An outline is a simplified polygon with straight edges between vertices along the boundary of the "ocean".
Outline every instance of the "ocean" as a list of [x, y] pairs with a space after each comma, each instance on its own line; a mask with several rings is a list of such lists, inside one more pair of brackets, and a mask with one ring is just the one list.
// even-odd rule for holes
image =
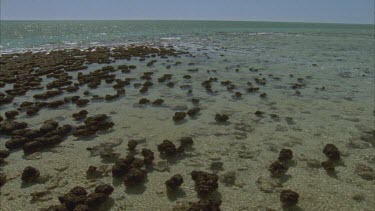
[[[12, 95], [12, 102], [0, 105], [0, 149], [11, 153], [1, 163], [0, 174], [6, 175], [5, 184], [1, 187], [0, 200], [1, 210], [37, 210], [62, 203], [58, 198], [76, 186], [82, 186], [90, 193], [99, 184], [109, 184], [115, 188], [108, 200], [96, 210], [185, 210], [199, 200], [206, 204], [208, 199], [219, 202], [221, 210], [372, 210], [375, 206], [375, 152], [374, 110], [375, 48], [374, 25], [225, 21], [119, 21], [0, 21], [0, 88], [0, 100]], [[26, 132], [7, 131], [5, 125], [12, 121], [27, 122], [28, 129], [40, 131], [46, 120], [55, 120], [59, 126], [71, 124], [73, 134], [84, 124], [83, 120], [75, 120], [72, 115], [83, 109], [88, 112], [87, 117], [105, 113], [114, 125], [108, 129], [83, 137], [69, 133], [61, 143], [28, 153], [24, 146], [11, 148], [6, 143], [22, 136]], [[142, 160], [142, 148], [151, 149], [155, 155], [152, 166], [141, 167], [148, 177], [133, 187], [124, 186], [124, 181], [113, 177], [113, 166], [129, 154]], [[192, 171], [200, 171], [218, 176], [218, 187], [203, 196], [199, 194], [200, 187], [191, 175]], [[182, 152], [178, 150], [170, 157], [165, 155], [159, 144], [168, 139], [178, 147], [182, 137], [191, 137], [194, 144]], [[43, 107], [34, 115], [28, 115], [23, 105], [27, 102], [50, 102], [64, 99], [66, 104], [56, 107]], [[298, 203], [290, 208], [279, 198], [283, 190], [291, 190], [299, 194]], [[22, 181], [21, 175], [27, 165], [39, 170], [41, 179], [31, 182]], [[185, 182], [174, 192], [167, 191], [165, 181], [179, 173]], [[30, 88], [22, 71], [37, 78], [39, 88]], [[73, 96], [90, 101], [83, 108], [65, 99]], [[271, 166], [277, 162], [288, 170], [275, 176]], [[280, 157], [280, 151], [291, 149], [293, 156], [285, 161]], [[97, 167], [100, 176], [88, 177], [87, 169], [91, 166]], [[329, 143], [340, 155], [338, 160], [325, 150]], [[135, 55], [135, 46], [149, 46], [152, 50]], [[54, 89], [58, 94], [47, 98], [34, 96]], [[129, 140], [135, 140], [138, 144], [135, 150], [128, 150]], [[24, 87], [25, 94], [10, 94], [19, 87]], [[19, 114], [8, 119], [6, 112], [18, 110]], [[186, 115], [181, 121], [172, 118], [180, 112]], [[128, 57], [115, 57], [120, 48], [133, 51], [120, 50]], [[92, 80], [92, 74], [99, 70], [106, 72]], [[55, 80], [72, 81], [66, 85], [56, 85]], [[85, 68], [68, 72], [77, 63]], [[157, 99], [164, 99], [161, 105], [150, 103]], [[114, 89], [113, 83], [122, 84], [122, 89]], [[216, 115], [227, 115], [229, 120], [223, 120]], [[103, 99], [107, 95], [116, 96], [113, 100]], [[86, 75], [90, 83], [83, 82], [82, 75]], [[75, 85], [76, 90], [69, 91], [65, 88]], [[192, 116], [188, 113], [194, 108], [199, 108]], [[99, 62], [102, 55], [109, 62]], [[143, 97], [151, 102], [140, 103]], [[155, 49], [167, 49], [164, 54]], [[28, 137], [27, 142], [38, 142]]]
[[374, 35], [373, 25], [335, 24], [303, 23], [261, 22], [233, 21], [1, 21], [1, 52], [21, 50], [28, 50], [32, 49], [39, 50], [69, 47], [81, 47], [93, 45], [112, 45], [134, 43], [154, 42], [157, 43], [166, 40], [179, 40], [183, 43], [190, 44], [198, 43], [202, 45], [207, 44], [198, 42], [203, 41], [209, 42], [212, 39], [225, 39], [228, 34], [240, 42], [252, 35], [272, 35], [285, 36], [289, 35], [294, 36], [303, 35], [337, 37], [360, 37], [367, 38], [371, 40]]

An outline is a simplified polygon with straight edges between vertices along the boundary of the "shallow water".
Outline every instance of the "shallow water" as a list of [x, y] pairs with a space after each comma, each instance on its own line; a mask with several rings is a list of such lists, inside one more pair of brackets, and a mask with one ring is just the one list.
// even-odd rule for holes
[[[1, 210], [35, 210], [59, 203], [57, 197], [67, 192], [73, 187], [79, 185], [91, 190], [97, 185], [103, 183], [112, 184], [115, 188], [110, 201], [99, 209], [104, 210], [170, 210], [179, 201], [198, 201], [190, 174], [193, 169], [211, 172], [210, 166], [213, 161], [223, 161], [223, 169], [217, 172], [222, 179], [226, 172], [234, 171], [236, 176], [235, 184], [226, 184], [220, 180], [218, 190], [210, 197], [222, 199], [221, 210], [282, 210], [279, 198], [281, 189], [292, 189], [300, 195], [297, 210], [372, 210], [375, 206], [374, 179], [363, 179], [356, 170], [359, 163], [375, 169], [374, 140], [362, 140], [361, 136], [374, 129], [374, 39], [371, 27], [363, 25], [295, 24], [230, 22], [135, 22], [98, 22], [18, 22], [2, 22], [2, 52], [31, 49], [67, 48], [66, 42], [73, 43], [71, 47], [82, 47], [92, 44], [115, 45], [119, 43], [149, 43], [169, 45], [189, 51], [192, 56], [161, 58], [151, 67], [145, 65], [152, 57], [140, 62], [135, 58], [130, 61], [118, 60], [110, 65], [116, 67], [122, 64], [134, 64], [138, 67], [129, 74], [116, 72], [117, 78], [136, 78], [131, 85], [125, 87], [126, 95], [110, 102], [92, 101], [85, 108], [90, 115], [106, 113], [116, 125], [112, 129], [84, 139], [70, 136], [55, 148], [24, 157], [22, 150], [12, 152], [0, 169], [10, 179], [1, 189]], [[92, 156], [85, 148], [121, 140], [113, 149], [124, 157], [128, 154], [127, 142], [132, 139], [140, 141], [137, 152], [145, 147], [155, 151], [155, 169], [149, 173], [143, 186], [130, 189], [112, 179], [110, 170], [114, 162], [105, 162], [98, 156]], [[68, 104], [56, 109], [42, 109], [37, 116], [29, 117], [23, 112], [17, 117], [17, 121], [25, 121], [32, 127], [38, 128], [46, 119], [58, 120], [60, 125], [66, 124], [79, 125], [70, 115], [82, 109], [73, 104]], [[194, 147], [178, 159], [170, 161], [161, 158], [157, 150], [157, 145], [167, 138], [177, 144], [177, 140], [185, 135], [193, 137]], [[294, 157], [286, 176], [281, 179], [271, 178], [267, 167], [276, 159], [281, 148], [293, 149]], [[342, 153], [342, 161], [336, 168], [336, 175], [328, 175], [319, 163], [327, 159], [322, 150], [327, 143], [334, 143]], [[20, 178], [21, 171], [27, 166], [33, 166], [40, 170], [41, 175], [50, 175], [47, 182], [24, 187]], [[193, 108], [192, 98], [199, 98], [200, 114], [194, 118], [187, 117], [182, 123], [176, 124], [172, 119], [174, 112]], [[185, 178], [180, 193], [174, 196], [167, 196], [164, 182], [177, 172]], [[85, 86], [75, 93], [66, 93], [48, 100], [62, 99], [67, 96], [80, 95], [85, 91], [102, 96], [115, 93], [110, 85], [103, 83], [95, 90]], [[154, 72], [153, 79], [154, 85], [143, 96], [132, 84], [142, 81], [140, 76], [149, 71]], [[45, 90], [29, 91], [25, 96], [17, 97], [13, 103], [0, 107], [2, 117], [6, 111], [16, 109], [21, 102], [34, 100], [32, 96]], [[101, 178], [88, 180], [85, 171], [91, 165], [107, 169], [107, 174]], [[165, 100], [163, 106], [139, 105], [138, 100], [144, 97], [153, 100], [160, 98]], [[156, 79], [167, 73], [173, 74], [174, 88], [170, 88]], [[214, 93], [207, 93], [201, 83], [211, 77], [217, 77], [219, 81], [211, 83]], [[48, 195], [35, 202], [31, 201], [30, 192], [51, 190]], [[214, 119], [217, 112], [230, 115], [227, 124], [217, 124]], [[258, 93], [245, 92], [249, 81], [261, 89]], [[237, 87], [232, 92], [219, 82], [229, 80]], [[93, 64], [86, 70], [78, 71], [86, 73], [109, 65]], [[300, 78], [305, 87], [298, 89], [299, 95], [291, 87]], [[0, 149], [4, 149], [9, 136], [0, 136]], [[254, 78], [265, 78], [267, 82], [264, 86], [255, 84]], [[193, 92], [189, 94], [181, 85], [190, 85]], [[266, 113], [258, 118], [254, 113], [259, 110]], [[64, 25], [63, 33], [56, 30], [60, 23]], [[233, 97], [237, 90], [244, 95], [240, 98]], [[267, 98], [260, 98], [259, 93], [267, 93]], [[186, 74], [192, 75], [192, 79], [183, 79]], [[269, 114], [277, 114], [280, 118], [271, 118]], [[44, 79], [43, 84], [49, 83], [51, 79]], [[12, 87], [8, 84], [1, 92]], [[76, 78], [76, 72], [68, 73]], [[197, 72], [187, 71], [198, 68]], [[178, 60], [182, 64], [174, 65]]]

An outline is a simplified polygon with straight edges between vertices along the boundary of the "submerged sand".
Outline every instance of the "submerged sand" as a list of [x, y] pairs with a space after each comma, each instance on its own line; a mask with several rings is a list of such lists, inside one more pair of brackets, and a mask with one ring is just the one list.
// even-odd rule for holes
[[[78, 91], [69, 93], [64, 89], [62, 94], [43, 100], [36, 100], [33, 95], [47, 91], [46, 85], [57, 79], [40, 75], [42, 89], [34, 90], [28, 89], [24, 95], [16, 96], [12, 102], [1, 105], [1, 115], [5, 121], [27, 122], [29, 129], [39, 129], [46, 120], [56, 120], [60, 126], [68, 124], [73, 126], [72, 133], [82, 121], [75, 121], [72, 114], [84, 109], [88, 111], [88, 116], [106, 114], [114, 126], [87, 137], [75, 136], [70, 132], [62, 142], [52, 147], [45, 147], [30, 154], [24, 154], [23, 149], [15, 149], [0, 167], [7, 180], [0, 193], [1, 210], [37, 210], [60, 204], [57, 198], [76, 186], [82, 186], [91, 192], [98, 184], [110, 184], [115, 188], [110, 198], [96, 210], [170, 210], [182, 201], [199, 201], [190, 173], [196, 170], [219, 174], [219, 188], [207, 197], [222, 201], [221, 210], [282, 210], [280, 192], [289, 188], [300, 195], [299, 204], [291, 209], [310, 210], [372, 210], [375, 205], [374, 169], [375, 165], [374, 148], [373, 72], [369, 69], [369, 58], [356, 58], [363, 61], [362, 66], [348, 58], [339, 65], [350, 69], [358, 68], [356, 72], [337, 72], [328, 56], [315, 58], [310, 62], [300, 59], [293, 63], [275, 62], [253, 52], [246, 55], [242, 52], [181, 46], [176, 46], [174, 53], [146, 52], [142, 55], [129, 55], [130, 59], [112, 57], [116, 49], [103, 48], [90, 49], [75, 58], [81, 58], [85, 69], [73, 71], [64, 71], [73, 65], [64, 65], [48, 74], [61, 70], [73, 78], [68, 80], [77, 83], [78, 73], [86, 74], [110, 65], [115, 69], [108, 74], [114, 74], [117, 79], [131, 78], [130, 84], [123, 87], [125, 94], [121, 94], [112, 100], [99, 99], [92, 96], [116, 95], [116, 90], [103, 79], [97, 89], [80, 83]], [[117, 158], [124, 158], [130, 153], [141, 159], [141, 148], [151, 149], [155, 154], [153, 165], [147, 168], [147, 180], [131, 188], [125, 187], [122, 181], [112, 177], [111, 169]], [[5, 120], [4, 113], [21, 107], [22, 102], [54, 101], [77, 95], [90, 101], [84, 108], [70, 102], [55, 108], [42, 108], [36, 115], [28, 116], [24, 107], [15, 120]], [[157, 147], [166, 138], [178, 146], [180, 137], [193, 137], [193, 148], [167, 160], [159, 154]], [[293, 150], [293, 158], [286, 174], [280, 178], [272, 178], [268, 169], [270, 164], [278, 159], [279, 151], [284, 148]], [[329, 143], [335, 144], [341, 153], [341, 160], [335, 163], [335, 173], [327, 173], [321, 166], [321, 162], [328, 159], [322, 149]], [[53, 54], [42, 53], [44, 58], [39, 61], [30, 61], [33, 57], [26, 54], [20, 54], [21, 62], [29, 63], [15, 73], [21, 74], [35, 64], [39, 65], [30, 74], [52, 67], [47, 64], [53, 64]], [[42, 182], [26, 183], [21, 180], [22, 171], [27, 166], [32, 166], [38, 169], [43, 178]], [[176, 194], [167, 194], [165, 181], [176, 174], [181, 174], [185, 181]], [[172, 118], [176, 111], [185, 112], [195, 106], [201, 109], [198, 115], [176, 122]], [[154, 72], [149, 79], [153, 84], [144, 94], [138, 91], [143, 87], [134, 87], [136, 83], [145, 83], [144, 72]], [[113, 149], [115, 158], [109, 159], [87, 149], [92, 148], [99, 150], [108, 146]], [[100, 177], [88, 178], [86, 172], [89, 166], [95, 166], [103, 173]], [[163, 99], [164, 103], [158, 107], [151, 104], [139, 105], [140, 98], [146, 98], [150, 100]], [[1, 132], [0, 149], [6, 149], [5, 144], [13, 135]], [[230, 119], [223, 124], [215, 121], [215, 114], [226, 114]], [[134, 152], [129, 152], [127, 144], [131, 140], [136, 140], [139, 144]], [[5, 59], [4, 54], [1, 59], [2, 71], [10, 66], [12, 59]], [[121, 65], [136, 65], [128, 74], [118, 69]], [[91, 52], [102, 52], [89, 64], [87, 60]], [[1, 92], [11, 89], [15, 82], [6, 82]], [[172, 78], [164, 82], [157, 82], [165, 74], [172, 74]], [[212, 169], [212, 163], [221, 163], [223, 168]], [[270, 53], [267, 58], [275, 59], [280, 52]], [[203, 87], [202, 82], [210, 80], [211, 88]], [[38, 197], [31, 196], [37, 192], [46, 192]], [[252, 87], [259, 87], [258, 91], [248, 91]], [[193, 98], [199, 100], [198, 104], [191, 103]], [[171, 81], [175, 83], [173, 87], [166, 86]], [[237, 97], [235, 92], [240, 92], [243, 96]], [[101, 63], [108, 58], [110, 63]], [[56, 91], [66, 86], [51, 89]], [[147, 65], [153, 59], [155, 63]], [[0, 76], [7, 75], [0, 71]], [[190, 79], [183, 77], [190, 74]], [[266, 92], [266, 97], [259, 96]]]

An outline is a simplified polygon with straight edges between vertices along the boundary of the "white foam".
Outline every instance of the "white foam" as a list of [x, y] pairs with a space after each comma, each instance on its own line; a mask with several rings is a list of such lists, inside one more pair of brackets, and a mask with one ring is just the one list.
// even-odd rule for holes
[[179, 40], [182, 38], [180, 37], [163, 37], [159, 39], [163, 40]]

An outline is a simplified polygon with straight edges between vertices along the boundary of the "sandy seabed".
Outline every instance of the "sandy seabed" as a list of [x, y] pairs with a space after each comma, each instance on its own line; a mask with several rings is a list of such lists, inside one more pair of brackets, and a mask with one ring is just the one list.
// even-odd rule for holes
[[[90, 210], [203, 210], [205, 205], [213, 209], [232, 210], [372, 210], [375, 205], [374, 168], [375, 164], [374, 145], [373, 75], [366, 66], [358, 68], [360, 62], [351, 57], [339, 64], [348, 68], [357, 67], [357, 72], [344, 72], [330, 71], [333, 62], [329, 56], [314, 58], [314, 63], [300, 62], [291, 63], [275, 62], [267, 63], [260, 59], [264, 56], [220, 49], [195, 48], [179, 46], [171, 47], [120, 46], [113, 48], [100, 47], [83, 50], [66, 50], [47, 53], [27, 53], [0, 56], [0, 92], [1, 108], [0, 137], [2, 186], [0, 196], [1, 210], [38, 210], [54, 205], [73, 207], [61, 202], [63, 196], [76, 186], [81, 186], [90, 194], [101, 184], [111, 185], [115, 190], [101, 202], [84, 208]], [[132, 156], [147, 163], [129, 164], [131, 168], [141, 171], [145, 178], [130, 177], [129, 169], [120, 176], [113, 176], [113, 167]], [[208, 191], [204, 194], [198, 194], [200, 187], [192, 177], [192, 171], [201, 171], [218, 176], [217, 189], [214, 181], [204, 181], [199, 184], [207, 185]], [[274, 177], [270, 165], [278, 160], [281, 149], [290, 149], [293, 155], [290, 161], [280, 160], [286, 171]], [[280, 195], [283, 190], [291, 190], [299, 194], [298, 204], [288, 207], [282, 205]], [[177, 173], [183, 177], [183, 184], [174, 191], [167, 191], [165, 182]], [[327, 144], [335, 144], [340, 154], [340, 159], [331, 159], [322, 151]], [[39, 177], [23, 181], [23, 171], [28, 165], [39, 170]], [[190, 137], [194, 143], [189, 147], [180, 146], [182, 137]], [[150, 157], [144, 156], [141, 149], [150, 149], [155, 155], [149, 164]], [[165, 139], [173, 143], [167, 150], [160, 146]], [[138, 143], [134, 150], [127, 149], [130, 139]], [[219, 121], [216, 114], [229, 116], [227, 121]], [[331, 160], [330, 166], [323, 168], [321, 162]], [[271, 52], [266, 58], [282, 58]], [[370, 64], [368, 58], [360, 58], [364, 64]], [[182, 115], [181, 119], [173, 119], [176, 113]], [[79, 204], [88, 204], [87, 199], [83, 199]], [[87, 172], [90, 166], [97, 170]]]

